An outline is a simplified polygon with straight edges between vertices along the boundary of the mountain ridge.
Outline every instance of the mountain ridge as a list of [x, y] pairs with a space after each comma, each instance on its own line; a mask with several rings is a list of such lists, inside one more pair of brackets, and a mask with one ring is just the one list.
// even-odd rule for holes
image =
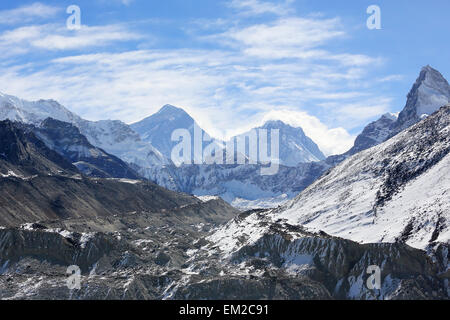
[[128, 125], [118, 120], [111, 120], [91, 121], [83, 119], [54, 100], [49, 100], [27, 101], [10, 95], [2, 94], [0, 97], [0, 120], [8, 119], [38, 126], [48, 117], [75, 125], [91, 144], [102, 149], [111, 154], [116, 156], [129, 163], [133, 163], [137, 165], [145, 168], [156, 164], [161, 165], [170, 163], [158, 150], [148, 143], [141, 140], [138, 134], [133, 131]]

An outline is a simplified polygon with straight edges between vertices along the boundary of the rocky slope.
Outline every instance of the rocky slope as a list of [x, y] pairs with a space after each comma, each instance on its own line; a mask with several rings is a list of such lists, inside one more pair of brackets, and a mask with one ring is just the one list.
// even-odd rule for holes
[[19, 178], [23, 179], [26, 177], [35, 175], [39, 173], [45, 175], [64, 174], [69, 176], [78, 173], [77, 168], [70, 163], [62, 156], [49, 148], [29, 130], [24, 129], [21, 124], [8, 121], [0, 121], [0, 177], [4, 179], [9, 177], [12, 178]]
[[287, 219], [293, 223], [320, 229], [332, 234], [363, 242], [404, 242], [412, 246], [424, 249], [435, 242], [448, 243], [450, 239], [449, 216], [450, 208], [446, 196], [450, 191], [450, 181], [448, 175], [450, 167], [450, 142], [449, 138], [450, 124], [450, 105], [442, 108], [431, 116], [380, 145], [357, 154], [346, 160], [315, 182], [290, 203], [281, 209], [277, 216]]
[[368, 125], [356, 139], [354, 147], [345, 154], [352, 155], [383, 142], [416, 123], [433, 113], [443, 106], [450, 102], [450, 85], [440, 72], [428, 65], [423, 67], [416, 81], [407, 96], [407, 101], [405, 106], [399, 114], [385, 114], [378, 120]]
[[[449, 216], [450, 210], [446, 195], [450, 193], [450, 181], [448, 175], [450, 167], [450, 142], [449, 138], [450, 124], [450, 104], [417, 124], [385, 142], [377, 146], [354, 155], [329, 171], [301, 193], [295, 199], [276, 209], [249, 215], [240, 222], [218, 231], [211, 239], [219, 243], [223, 250], [234, 250], [242, 241], [250, 243], [256, 241], [270, 229], [273, 223], [284, 222], [294, 226], [302, 226], [311, 231], [326, 233], [362, 243], [401, 243], [431, 252], [441, 245], [448, 246], [450, 241]], [[448, 268], [448, 260], [446, 256], [444, 271]]]
[[[246, 299], [448, 299], [448, 274], [442, 272], [448, 248], [439, 247], [434, 261], [422, 251], [400, 244], [379, 244], [361, 245], [351, 241], [307, 232], [301, 228], [282, 223], [268, 222], [271, 226], [250, 241], [243, 239], [232, 247], [224, 240], [228, 237], [216, 238], [224, 232], [240, 232], [241, 228], [247, 228], [244, 223], [246, 213], [207, 237], [212, 225], [173, 223], [167, 214], [162, 222], [149, 216], [127, 216], [120, 220], [88, 224], [93, 228], [91, 233], [80, 233], [76, 231], [86, 223], [81, 221], [65, 221], [64, 230], [51, 225], [28, 225], [20, 229], [1, 229], [0, 235], [0, 299], [105, 299], [233, 299], [237, 300]], [[67, 286], [67, 268], [72, 264], [81, 268], [81, 288], [69, 290]], [[369, 276], [367, 268], [373, 265], [381, 266], [381, 288], [369, 289], [366, 284]], [[263, 217], [260, 218], [261, 227], [266, 227]]]
[[[2, 141], [0, 148], [0, 226], [16, 226], [21, 223], [82, 217], [94, 219], [100, 217], [119, 215], [135, 212], [152, 212], [162, 210], [174, 210], [179, 207], [195, 205], [201, 205], [203, 202], [195, 197], [167, 190], [147, 181], [124, 179], [101, 179], [89, 178], [81, 175], [77, 168], [56, 152], [50, 149], [30, 130], [21, 124], [3, 120], [0, 124], [0, 137]], [[230, 212], [236, 211], [230, 209], [228, 205], [223, 204], [224, 210], [223, 218], [218, 212], [217, 217], [218, 221], [224, 221], [231, 217]]]
[[39, 139], [43, 141], [48, 147], [64, 157], [71, 162], [85, 175], [102, 178], [119, 178], [138, 179], [141, 177], [123, 161], [116, 157], [105, 152], [105, 151], [90, 144], [86, 137], [81, 134], [78, 128], [69, 123], [59, 121], [50, 118], [43, 121], [39, 127], [30, 126], [29, 129], [33, 131]]
[[[279, 163], [284, 166], [289, 167], [294, 167], [301, 163], [306, 163], [319, 161], [325, 159], [325, 157], [315, 142], [306, 135], [301, 127], [295, 128], [280, 121], [268, 121], [263, 126], [252, 129], [252, 131], [257, 132], [261, 129], [267, 130], [267, 150], [272, 150], [272, 145], [270, 132], [273, 130], [279, 130]], [[231, 138], [231, 140], [242, 141], [249, 136], [249, 132]], [[258, 145], [261, 138], [258, 132]]]
[[88, 140], [93, 145], [104, 150], [109, 153], [118, 157], [124, 161], [135, 164], [144, 168], [169, 163], [169, 161], [155, 148], [150, 144], [141, 140], [138, 134], [131, 129], [128, 125], [120, 121], [105, 120], [94, 122], [83, 119], [68, 110], [57, 102], [52, 100], [41, 100], [33, 102], [20, 99], [16, 97], [0, 93], [0, 120], [7, 119], [37, 126], [48, 117], [61, 121], [70, 123], [77, 127], [80, 131]]

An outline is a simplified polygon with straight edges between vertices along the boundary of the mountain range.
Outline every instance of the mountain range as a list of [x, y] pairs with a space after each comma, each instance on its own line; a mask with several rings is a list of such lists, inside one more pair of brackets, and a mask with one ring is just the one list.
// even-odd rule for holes
[[386, 114], [376, 121], [368, 125], [356, 139], [353, 148], [346, 153], [346, 155], [351, 155], [376, 145], [383, 142], [436, 111], [441, 107], [450, 102], [450, 85], [440, 72], [427, 65], [421, 71], [419, 76], [407, 96], [407, 101], [405, 106], [401, 112], [397, 114]]
[[39, 126], [41, 122], [48, 118], [70, 123], [79, 129], [91, 144], [106, 151], [107, 152], [118, 157], [124, 161], [137, 165], [144, 168], [156, 165], [166, 164], [170, 161], [164, 157], [158, 150], [148, 143], [144, 142], [127, 124], [117, 120], [88, 121], [71, 112], [57, 102], [52, 100], [42, 100], [31, 102], [12, 96], [0, 93], [0, 120], [10, 120]]
[[[123, 178], [135, 178], [139, 176], [153, 181], [171, 190], [196, 194], [220, 196], [229, 202], [241, 207], [269, 207], [283, 202], [292, 197], [313, 181], [301, 177], [305, 171], [316, 172], [310, 162], [316, 162], [325, 158], [316, 144], [299, 128], [294, 128], [280, 121], [270, 121], [253, 130], [264, 129], [269, 130], [268, 151], [271, 147], [270, 130], [275, 129], [279, 130], [280, 140], [279, 156], [281, 168], [275, 179], [269, 177], [257, 177], [262, 165], [212, 165], [202, 164], [199, 168], [184, 166], [179, 167], [174, 165], [171, 160], [172, 149], [178, 142], [172, 140], [172, 133], [177, 129], [186, 129], [193, 139], [195, 127], [203, 137], [210, 136], [182, 109], [169, 105], [165, 106], [155, 114], [130, 126], [120, 121], [107, 120], [94, 122], [82, 119], [53, 100], [42, 100], [31, 102], [0, 93], [0, 119], [8, 119], [37, 127], [34, 131], [49, 147], [61, 154], [65, 153], [82, 172], [91, 176]], [[230, 141], [241, 141], [248, 133], [230, 138]], [[191, 140], [192, 159], [199, 156], [195, 154], [194, 139]], [[297, 178], [288, 183], [282, 179], [283, 175]], [[199, 152], [201, 157], [207, 142]], [[56, 126], [53, 131], [47, 126]], [[248, 189], [254, 189], [252, 193], [248, 193]]]
[[[269, 121], [262, 126], [254, 129], [278, 129], [280, 139], [279, 154], [280, 168], [274, 175], [260, 176], [262, 164], [231, 165], [205, 164], [192, 166], [188, 165], [176, 166], [171, 160], [171, 152], [178, 141], [172, 141], [172, 133], [177, 129], [185, 129], [191, 136], [192, 159], [202, 155], [195, 155], [194, 136], [196, 127], [204, 137], [209, 136], [188, 113], [182, 109], [171, 105], [166, 105], [153, 115], [129, 126], [122, 122], [109, 120], [93, 122], [85, 120], [72, 113], [53, 100], [42, 100], [35, 102], [28, 102], [5, 94], [0, 95], [0, 119], [9, 119], [26, 123], [39, 127], [49, 117], [68, 123], [77, 128], [91, 146], [97, 149], [96, 154], [109, 154], [108, 160], [118, 157], [111, 161], [101, 161], [107, 168], [114, 167], [113, 172], [105, 173], [103, 168], [99, 168], [97, 158], [90, 153], [90, 161], [77, 155], [71, 160], [84, 172], [92, 175], [118, 177], [132, 177], [141, 176], [171, 190], [200, 195], [219, 196], [235, 206], [242, 208], [262, 208], [275, 207], [294, 197], [325, 172], [350, 156], [379, 144], [394, 136], [402, 130], [426, 117], [426, 112], [435, 111], [450, 100], [450, 86], [441, 73], [427, 65], [421, 70], [420, 74], [408, 95], [406, 105], [399, 114], [390, 113], [383, 115], [380, 119], [369, 124], [356, 139], [353, 147], [346, 153], [325, 158], [316, 144], [306, 136], [301, 128], [294, 128], [280, 121]], [[251, 133], [247, 132], [230, 139], [230, 141], [240, 141]], [[73, 145], [60, 146], [59, 149], [74, 149]], [[268, 134], [268, 151], [271, 146], [270, 134]], [[121, 168], [116, 167], [118, 159], [122, 160]], [[247, 145], [246, 156], [249, 154]], [[225, 142], [217, 141], [220, 145]], [[203, 153], [204, 149], [196, 152]], [[238, 159], [235, 153], [234, 160]], [[230, 157], [226, 155], [224, 160]]]
[[[80, 118], [53, 101], [28, 102], [6, 95], [0, 97], [0, 117], [11, 119], [0, 122], [0, 299], [363, 299], [448, 299], [450, 295], [449, 230], [450, 109], [448, 84], [439, 72], [428, 66], [423, 69], [409, 94], [405, 108], [398, 114], [387, 114], [367, 126], [347, 153], [324, 159], [316, 145], [298, 128], [292, 128], [278, 121], [266, 123], [264, 127], [280, 129], [285, 157], [277, 175], [259, 176], [260, 165], [175, 165], [152, 144], [158, 141], [158, 131], [147, 131], [148, 121], [141, 126], [149, 135], [142, 138], [129, 126], [119, 121], [91, 122]], [[224, 195], [228, 202], [259, 206], [265, 198], [273, 207], [273, 197], [279, 195], [280, 207], [240, 211], [214, 195]], [[69, 290], [66, 285], [68, 266], [80, 266], [81, 290]], [[381, 270], [379, 288], [368, 287], [369, 272], [375, 265]], [[167, 106], [160, 113], [170, 126], [172, 113], [182, 114], [183, 110]], [[191, 118], [181, 117], [172, 127], [189, 124]], [[295, 164], [302, 156], [314, 161]], [[141, 176], [156, 177], [156, 184]], [[157, 184], [169, 186], [176, 191], [171, 191]], [[179, 189], [193, 191], [184, 194]]]
[[[280, 129], [281, 134], [280, 155], [280, 160], [282, 164], [276, 174], [272, 176], [263, 176], [259, 175], [260, 165], [230, 166], [211, 165], [193, 166], [182, 166], [178, 168], [172, 166], [154, 167], [146, 171], [143, 175], [169, 189], [202, 195], [218, 195], [235, 206], [242, 208], [262, 208], [275, 207], [291, 199], [328, 170], [332, 168], [350, 156], [379, 144], [394, 136], [407, 126], [412, 125], [427, 116], [420, 112], [424, 110], [428, 112], [435, 111], [450, 101], [450, 86], [441, 74], [429, 66], [423, 67], [418, 78], [409, 93], [405, 107], [399, 114], [388, 113], [365, 127], [362, 133], [358, 135], [352, 148], [344, 154], [330, 156], [325, 159], [314, 143], [310, 143], [309, 138], [305, 137], [301, 128], [293, 128], [279, 121], [269, 122], [264, 126]], [[308, 150], [305, 157], [305, 153], [301, 150]], [[291, 166], [299, 160], [297, 165]]]
[[[143, 140], [150, 143], [158, 149], [165, 157], [170, 159], [173, 148], [179, 142], [171, 140], [172, 133], [178, 129], [185, 129], [189, 132], [191, 139], [191, 149], [192, 153], [191, 158], [202, 157], [205, 148], [208, 142], [203, 142], [203, 148], [198, 155], [194, 154], [195, 147], [194, 142], [194, 129], [196, 126], [202, 135], [201, 139], [205, 139], [211, 137], [193, 118], [182, 109], [170, 105], [166, 105], [153, 115], [139, 122], [132, 124], [130, 127], [139, 134]], [[287, 166], [295, 166], [300, 163], [304, 163], [326, 159], [316, 144], [307, 136], [301, 128], [294, 128], [280, 121], [268, 121], [263, 126], [252, 129], [253, 130], [263, 129], [270, 130], [275, 129], [280, 131], [280, 139], [279, 164]], [[250, 134], [247, 132], [231, 138], [227, 142], [232, 141], [240, 141]], [[270, 135], [268, 135], [268, 149], [271, 149]], [[247, 151], [244, 156], [249, 156], [247, 141]], [[220, 145], [226, 142], [217, 140]], [[254, 141], [259, 145], [259, 139]]]

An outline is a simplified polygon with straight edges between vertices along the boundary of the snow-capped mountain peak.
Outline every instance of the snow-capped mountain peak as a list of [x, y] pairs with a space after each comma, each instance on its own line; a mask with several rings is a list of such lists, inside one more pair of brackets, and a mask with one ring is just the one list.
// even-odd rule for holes
[[40, 126], [41, 122], [48, 118], [52, 118], [61, 121], [70, 123], [77, 127], [80, 131], [89, 141], [93, 145], [102, 149], [111, 154], [116, 156], [129, 163], [132, 163], [144, 168], [156, 165], [168, 164], [170, 162], [157, 150], [150, 144], [141, 140], [138, 134], [132, 130], [129, 126], [121, 121], [104, 120], [95, 122], [86, 120], [73, 113], [54, 100], [49, 100], [27, 101], [10, 95], [2, 94], [0, 97], [0, 120], [8, 119], [14, 121]]
[[383, 142], [430, 115], [446, 104], [450, 102], [450, 85], [440, 72], [428, 65], [423, 67], [416, 81], [407, 96], [407, 101], [403, 110], [399, 113], [386, 113], [379, 119], [366, 126], [361, 134], [356, 138], [354, 146], [344, 155], [348, 156], [369, 148]]
[[140, 135], [143, 140], [148, 142], [155, 146], [165, 157], [170, 159], [173, 147], [178, 143], [171, 140], [172, 134], [177, 129], [187, 129], [193, 138], [194, 136], [194, 126], [201, 129], [199, 125], [195, 121], [186, 111], [169, 104], [164, 106], [156, 113], [136, 123], [131, 124], [131, 128]]
[[187, 114], [183, 109], [170, 104], [166, 104], [156, 113], [161, 114]]
[[[264, 129], [268, 130], [267, 134], [268, 150], [272, 150], [271, 141], [271, 137], [270, 130], [279, 130], [279, 156], [280, 164], [287, 166], [294, 167], [301, 163], [313, 162], [325, 159], [324, 155], [313, 140], [306, 136], [302, 128], [298, 127], [293, 127], [280, 120], [271, 120], [266, 122], [263, 126], [254, 129], [252, 130]], [[249, 135], [249, 132], [236, 136], [237, 141]]]
[[3, 94], [0, 95], [0, 119], [7, 119], [15, 121], [34, 124], [36, 125], [48, 117], [52, 117], [61, 121], [73, 123], [81, 120], [81, 118], [71, 112], [63, 106], [54, 100], [47, 100], [29, 101], [21, 99], [11, 95]]
[[445, 196], [450, 190], [448, 171], [450, 167], [450, 141], [449, 137], [450, 125], [450, 105], [446, 105], [426, 119], [377, 146], [359, 153], [346, 160], [315, 182], [282, 210], [278, 218], [287, 218], [291, 223], [302, 224], [310, 228], [323, 230], [328, 233], [361, 242], [405, 242], [412, 246], [423, 249], [437, 240], [446, 244], [450, 239], [448, 202]]
[[399, 115], [397, 125], [400, 129], [404, 129], [414, 123], [426, 116], [431, 114], [444, 105], [450, 102], [450, 85], [440, 72], [428, 65], [421, 69], [420, 74], [407, 97], [407, 102], [405, 107]]

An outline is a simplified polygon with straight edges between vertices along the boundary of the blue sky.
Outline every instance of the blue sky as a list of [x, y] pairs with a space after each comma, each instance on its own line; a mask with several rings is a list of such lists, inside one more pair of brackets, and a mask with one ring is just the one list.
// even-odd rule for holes
[[[386, 112], [398, 112], [403, 108], [408, 92], [423, 66], [429, 64], [441, 71], [445, 77], [450, 78], [448, 13], [450, 9], [450, 2], [446, 0], [415, 1], [353, 0], [340, 1], [302, 0], [265, 1], [261, 0], [222, 1], [200, 0], [102, 0], [72, 1], [1, 1], [0, 6], [0, 74], [1, 92], [32, 100], [50, 98], [57, 100], [73, 111], [90, 120], [119, 119], [131, 124], [153, 113], [166, 103], [185, 108], [211, 135], [221, 138], [245, 131], [270, 119], [280, 119], [293, 125], [301, 126], [326, 154], [344, 152], [350, 147], [355, 137], [366, 124]], [[80, 6], [82, 29], [69, 31], [66, 26], [66, 8], [73, 4]], [[368, 30], [366, 8], [373, 3], [381, 8], [381, 30]]]

